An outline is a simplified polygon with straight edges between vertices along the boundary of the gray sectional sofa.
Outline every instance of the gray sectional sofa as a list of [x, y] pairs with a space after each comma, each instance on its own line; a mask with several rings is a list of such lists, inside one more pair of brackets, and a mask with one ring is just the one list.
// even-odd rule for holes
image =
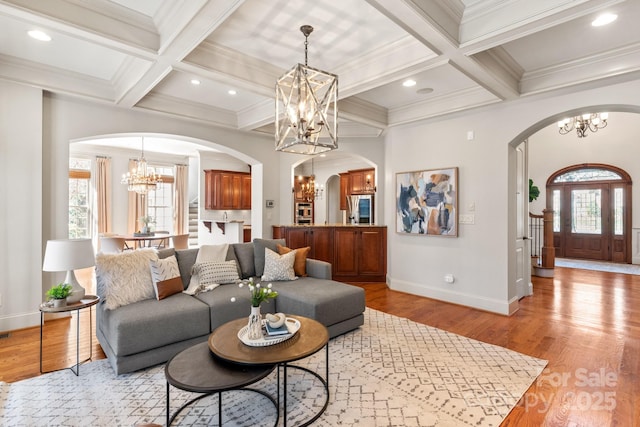
[[[208, 292], [192, 295], [177, 293], [161, 300], [147, 299], [110, 310], [106, 308], [105, 299], [99, 303], [96, 310], [96, 329], [97, 337], [116, 374], [126, 373], [165, 362], [178, 352], [195, 344], [206, 340], [214, 329], [230, 320], [249, 315], [250, 311], [249, 291], [238, 289], [237, 284], [224, 284]], [[276, 299], [261, 305], [261, 312], [280, 312], [312, 318], [327, 326], [331, 338], [357, 328], [364, 323], [365, 298], [364, 289], [331, 280], [331, 264], [318, 260], [306, 259], [307, 276], [296, 280], [271, 282], [279, 295]], [[241, 280], [252, 277], [264, 267], [264, 247], [276, 250], [276, 243], [284, 244], [283, 240], [254, 239], [254, 242], [228, 245], [227, 260], [236, 260]], [[159, 251], [158, 258], [165, 258], [175, 254], [177, 259], [183, 286], [187, 288], [199, 249], [176, 250], [165, 249]], [[104, 297], [107, 284], [99, 262], [96, 269], [98, 295]]]

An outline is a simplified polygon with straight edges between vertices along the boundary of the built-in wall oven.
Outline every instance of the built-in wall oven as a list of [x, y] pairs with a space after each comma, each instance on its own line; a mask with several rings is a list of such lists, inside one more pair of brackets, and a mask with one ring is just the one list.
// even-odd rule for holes
[[309, 202], [297, 202], [295, 205], [295, 224], [311, 224], [313, 220], [313, 204]]

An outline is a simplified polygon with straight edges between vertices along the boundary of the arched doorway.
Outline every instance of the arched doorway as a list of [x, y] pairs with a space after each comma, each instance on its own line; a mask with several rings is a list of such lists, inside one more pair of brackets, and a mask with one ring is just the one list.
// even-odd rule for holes
[[627, 263], [631, 263], [631, 196], [632, 182], [629, 174], [623, 170], [614, 166], [602, 164], [578, 164], [561, 169], [552, 174], [547, 181], [547, 209], [554, 210], [554, 244], [557, 256], [561, 257], [597, 260]]

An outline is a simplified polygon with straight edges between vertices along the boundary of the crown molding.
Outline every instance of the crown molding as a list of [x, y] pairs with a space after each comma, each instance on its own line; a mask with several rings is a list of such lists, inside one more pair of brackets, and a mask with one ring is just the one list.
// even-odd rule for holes
[[217, 126], [237, 130], [238, 128], [236, 114], [231, 111], [222, 109], [169, 96], [155, 93], [151, 93], [144, 97], [141, 101], [136, 104], [135, 108], [153, 111], [207, 123]]
[[520, 85], [523, 95], [530, 95], [562, 88], [597, 80], [620, 76], [640, 70], [640, 43], [630, 45], [562, 64], [523, 73]]
[[473, 87], [427, 100], [389, 110], [389, 127], [401, 125], [422, 120], [445, 115], [469, 109], [500, 102], [501, 100], [483, 88]]
[[108, 81], [69, 71], [0, 54], [0, 78], [25, 85], [35, 86], [47, 91], [66, 94], [91, 100], [113, 102], [114, 96], [113, 88]]

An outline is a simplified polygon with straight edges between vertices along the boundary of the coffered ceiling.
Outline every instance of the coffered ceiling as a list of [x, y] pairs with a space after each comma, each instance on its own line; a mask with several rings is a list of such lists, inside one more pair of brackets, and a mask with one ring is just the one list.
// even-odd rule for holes
[[[309, 65], [339, 75], [340, 137], [379, 135], [388, 127], [583, 84], [604, 85], [615, 79], [637, 79], [640, 75], [640, 0], [178, 0], [0, 0], [0, 78], [61, 93], [120, 106], [171, 114], [228, 128], [273, 133], [275, 79], [298, 62], [304, 62], [304, 38], [298, 27], [306, 23], [316, 28], [309, 38]], [[602, 12], [616, 13], [619, 19], [607, 26], [593, 27], [590, 23]], [[27, 37], [28, 30], [41, 29], [52, 37], [48, 43]], [[417, 82], [412, 88], [401, 85], [408, 78]]]

